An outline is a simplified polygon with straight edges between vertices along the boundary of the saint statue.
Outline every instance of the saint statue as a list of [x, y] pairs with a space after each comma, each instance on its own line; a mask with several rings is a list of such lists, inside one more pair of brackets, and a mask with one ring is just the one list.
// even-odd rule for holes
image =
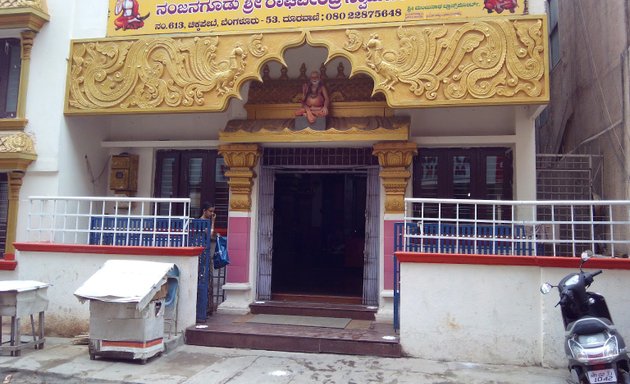
[[329, 99], [328, 91], [322, 82], [318, 71], [313, 71], [310, 76], [310, 81], [304, 84], [303, 85], [302, 104], [300, 109], [295, 112], [295, 116], [305, 116], [309, 123], [313, 125], [318, 117], [325, 117], [328, 115]]

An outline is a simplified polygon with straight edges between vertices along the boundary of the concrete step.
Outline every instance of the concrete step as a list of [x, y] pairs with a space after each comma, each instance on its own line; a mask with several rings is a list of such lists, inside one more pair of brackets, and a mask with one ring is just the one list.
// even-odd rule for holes
[[190, 327], [186, 331], [186, 344], [192, 345], [231, 348], [238, 348], [293, 352], [316, 353], [327, 353], [390, 357], [402, 357], [402, 352], [398, 336], [395, 332], [392, 325], [366, 320], [351, 320], [344, 329], [306, 326], [265, 324], [253, 323], [247, 321], [256, 315], [235, 315], [213, 314], [206, 323]]
[[285, 315], [347, 318], [359, 320], [375, 320], [375, 315], [377, 311], [377, 307], [372, 307], [360, 305], [310, 302], [279, 301], [261, 301], [250, 304], [250, 310], [252, 314], [272, 314]]

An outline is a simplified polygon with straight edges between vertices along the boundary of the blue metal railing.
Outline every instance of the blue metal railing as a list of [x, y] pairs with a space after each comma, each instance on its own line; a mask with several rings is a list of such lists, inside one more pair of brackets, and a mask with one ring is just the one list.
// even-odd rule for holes
[[193, 229], [189, 228], [188, 233], [184, 234], [184, 228], [193, 220], [187, 220], [175, 218], [160, 218], [156, 217], [150, 218], [103, 217], [102, 217], [91, 217], [90, 224], [89, 245], [96, 245], [142, 246], [168, 247], [177, 247], [188, 246], [190, 241], [186, 239], [189, 234]]
[[[405, 251], [414, 252], [439, 253], [488, 254], [527, 256], [535, 255], [533, 242], [528, 240], [527, 232], [524, 225], [474, 224], [459, 224], [428, 222], [423, 222], [421, 233], [419, 225], [409, 223], [406, 228], [407, 242]], [[404, 237], [401, 222], [400, 236]], [[403, 250], [403, 242], [400, 242], [400, 250]], [[542, 254], [540, 245], [537, 254]]]

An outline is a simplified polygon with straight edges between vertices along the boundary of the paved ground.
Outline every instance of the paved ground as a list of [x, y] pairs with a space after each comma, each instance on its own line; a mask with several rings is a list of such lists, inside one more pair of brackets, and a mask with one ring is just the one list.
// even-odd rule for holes
[[309, 384], [361, 384], [376, 383], [399, 384], [519, 384], [523, 383], [566, 384], [569, 377], [567, 370], [546, 369], [537, 367], [520, 367], [438, 362], [411, 358], [394, 359], [324, 354], [309, 354], [214, 348], [183, 345], [142, 365], [134, 361], [97, 359], [91, 362], [85, 345], [72, 345], [70, 339], [47, 338], [44, 350], [25, 350], [20, 357], [0, 356], [0, 383], [5, 384], [101, 384], [110, 383], [185, 384]]

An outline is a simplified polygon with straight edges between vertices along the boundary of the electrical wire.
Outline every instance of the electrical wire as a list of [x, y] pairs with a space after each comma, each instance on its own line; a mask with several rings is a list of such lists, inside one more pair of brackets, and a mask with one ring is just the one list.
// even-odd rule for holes
[[84, 157], [86, 163], [86, 167], [88, 172], [93, 189], [93, 192], [96, 193], [96, 182], [101, 179], [107, 168], [109, 161], [106, 161], [103, 167], [98, 176], [94, 177], [94, 174], [87, 153]]
[[[584, 42], [587, 49], [588, 55], [601, 99], [601, 103], [609, 124], [607, 128], [592, 136], [584, 140], [568, 153], [573, 153], [581, 146], [591, 141], [609, 131], [612, 131], [612, 135], [619, 147], [620, 151], [614, 151], [616, 155], [621, 156], [622, 167], [626, 177], [628, 176], [628, 172], [627, 165], [628, 161], [626, 152], [622, 140], [614, 129], [618, 125], [623, 121], [621, 120], [615, 123], [613, 123], [611, 114], [605, 99], [605, 95], [599, 73], [594, 58], [592, 47], [589, 40], [585, 37]], [[583, 31], [587, 36], [589, 36], [584, 14], [583, 6], [581, 1], [577, 1], [578, 10]]]

